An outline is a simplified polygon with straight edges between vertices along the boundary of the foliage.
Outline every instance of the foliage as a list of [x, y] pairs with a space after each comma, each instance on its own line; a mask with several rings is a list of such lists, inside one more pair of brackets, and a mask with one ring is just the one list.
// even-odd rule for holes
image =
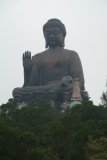
[[[107, 89], [104, 93], [104, 90], [101, 97], [101, 101], [104, 106], [107, 107]], [[106, 84], [106, 89], [107, 87], [107, 82]]]
[[[51, 107], [49, 103], [45, 101], [37, 104], [30, 104], [26, 107], [19, 110], [14, 102], [9, 103], [1, 105], [2, 111], [0, 118], [0, 159], [3, 160], [18, 160], [16, 159], [25, 160], [79, 160], [102, 160], [106, 157], [107, 158], [106, 145], [107, 147], [107, 108], [103, 106], [96, 106], [91, 102], [85, 102], [81, 105], [79, 105], [62, 113]], [[5, 112], [8, 110], [9, 112]]]
[[102, 104], [107, 107], [107, 91], [105, 92], [103, 92], [101, 98]]
[[86, 154], [87, 160], [107, 160], [107, 138], [105, 137], [101, 137], [93, 140], [93, 138], [91, 137], [89, 137], [89, 142], [88, 140]]

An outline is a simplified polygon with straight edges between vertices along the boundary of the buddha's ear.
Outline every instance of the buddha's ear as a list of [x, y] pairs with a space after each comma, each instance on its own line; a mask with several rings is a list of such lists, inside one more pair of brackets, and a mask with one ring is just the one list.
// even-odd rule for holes
[[62, 43], [62, 47], [64, 47], [64, 40]]
[[66, 46], [65, 45], [65, 37], [63, 37], [62, 42], [62, 47]]
[[47, 49], [48, 48], [48, 44], [46, 40], [45, 41], [45, 48]]

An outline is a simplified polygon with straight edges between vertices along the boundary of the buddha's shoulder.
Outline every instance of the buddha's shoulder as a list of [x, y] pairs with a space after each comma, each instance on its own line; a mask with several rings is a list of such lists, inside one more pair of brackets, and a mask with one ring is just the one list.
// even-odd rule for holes
[[46, 49], [45, 51], [38, 53], [32, 56], [32, 59], [39, 58], [43, 56], [44, 54], [45, 52], [46, 54]]
[[76, 51], [67, 49], [64, 49], [64, 56], [71, 59], [71, 58], [74, 59], [79, 57], [78, 53]]
[[64, 53], [67, 54], [73, 55], [78, 54], [75, 50], [64, 49]]
[[[78, 55], [78, 53], [76, 51], [63, 48], [60, 52], [59, 50], [58, 53], [62, 54], [63, 56], [63, 54], [67, 56], [68, 55], [69, 56]], [[44, 50], [43, 52], [38, 53], [31, 57], [34, 59], [37, 58], [35, 59], [40, 59], [44, 57], [44, 56], [48, 56], [50, 53], [51, 52], [47, 49], [48, 50]]]

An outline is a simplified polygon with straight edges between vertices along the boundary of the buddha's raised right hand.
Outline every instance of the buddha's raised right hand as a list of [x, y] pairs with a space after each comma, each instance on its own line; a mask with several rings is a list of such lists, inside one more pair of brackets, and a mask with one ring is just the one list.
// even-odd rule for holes
[[25, 72], [29, 72], [31, 69], [32, 65], [31, 52], [27, 51], [23, 54], [23, 65]]

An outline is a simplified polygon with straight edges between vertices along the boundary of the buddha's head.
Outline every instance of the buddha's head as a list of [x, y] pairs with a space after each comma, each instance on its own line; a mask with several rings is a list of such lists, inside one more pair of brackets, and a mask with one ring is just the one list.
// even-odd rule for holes
[[46, 48], [50, 47], [49, 48], [64, 47], [64, 41], [66, 34], [66, 30], [64, 24], [58, 19], [51, 19], [49, 20], [48, 21], [48, 22], [44, 24], [43, 29], [43, 31], [46, 43]]

